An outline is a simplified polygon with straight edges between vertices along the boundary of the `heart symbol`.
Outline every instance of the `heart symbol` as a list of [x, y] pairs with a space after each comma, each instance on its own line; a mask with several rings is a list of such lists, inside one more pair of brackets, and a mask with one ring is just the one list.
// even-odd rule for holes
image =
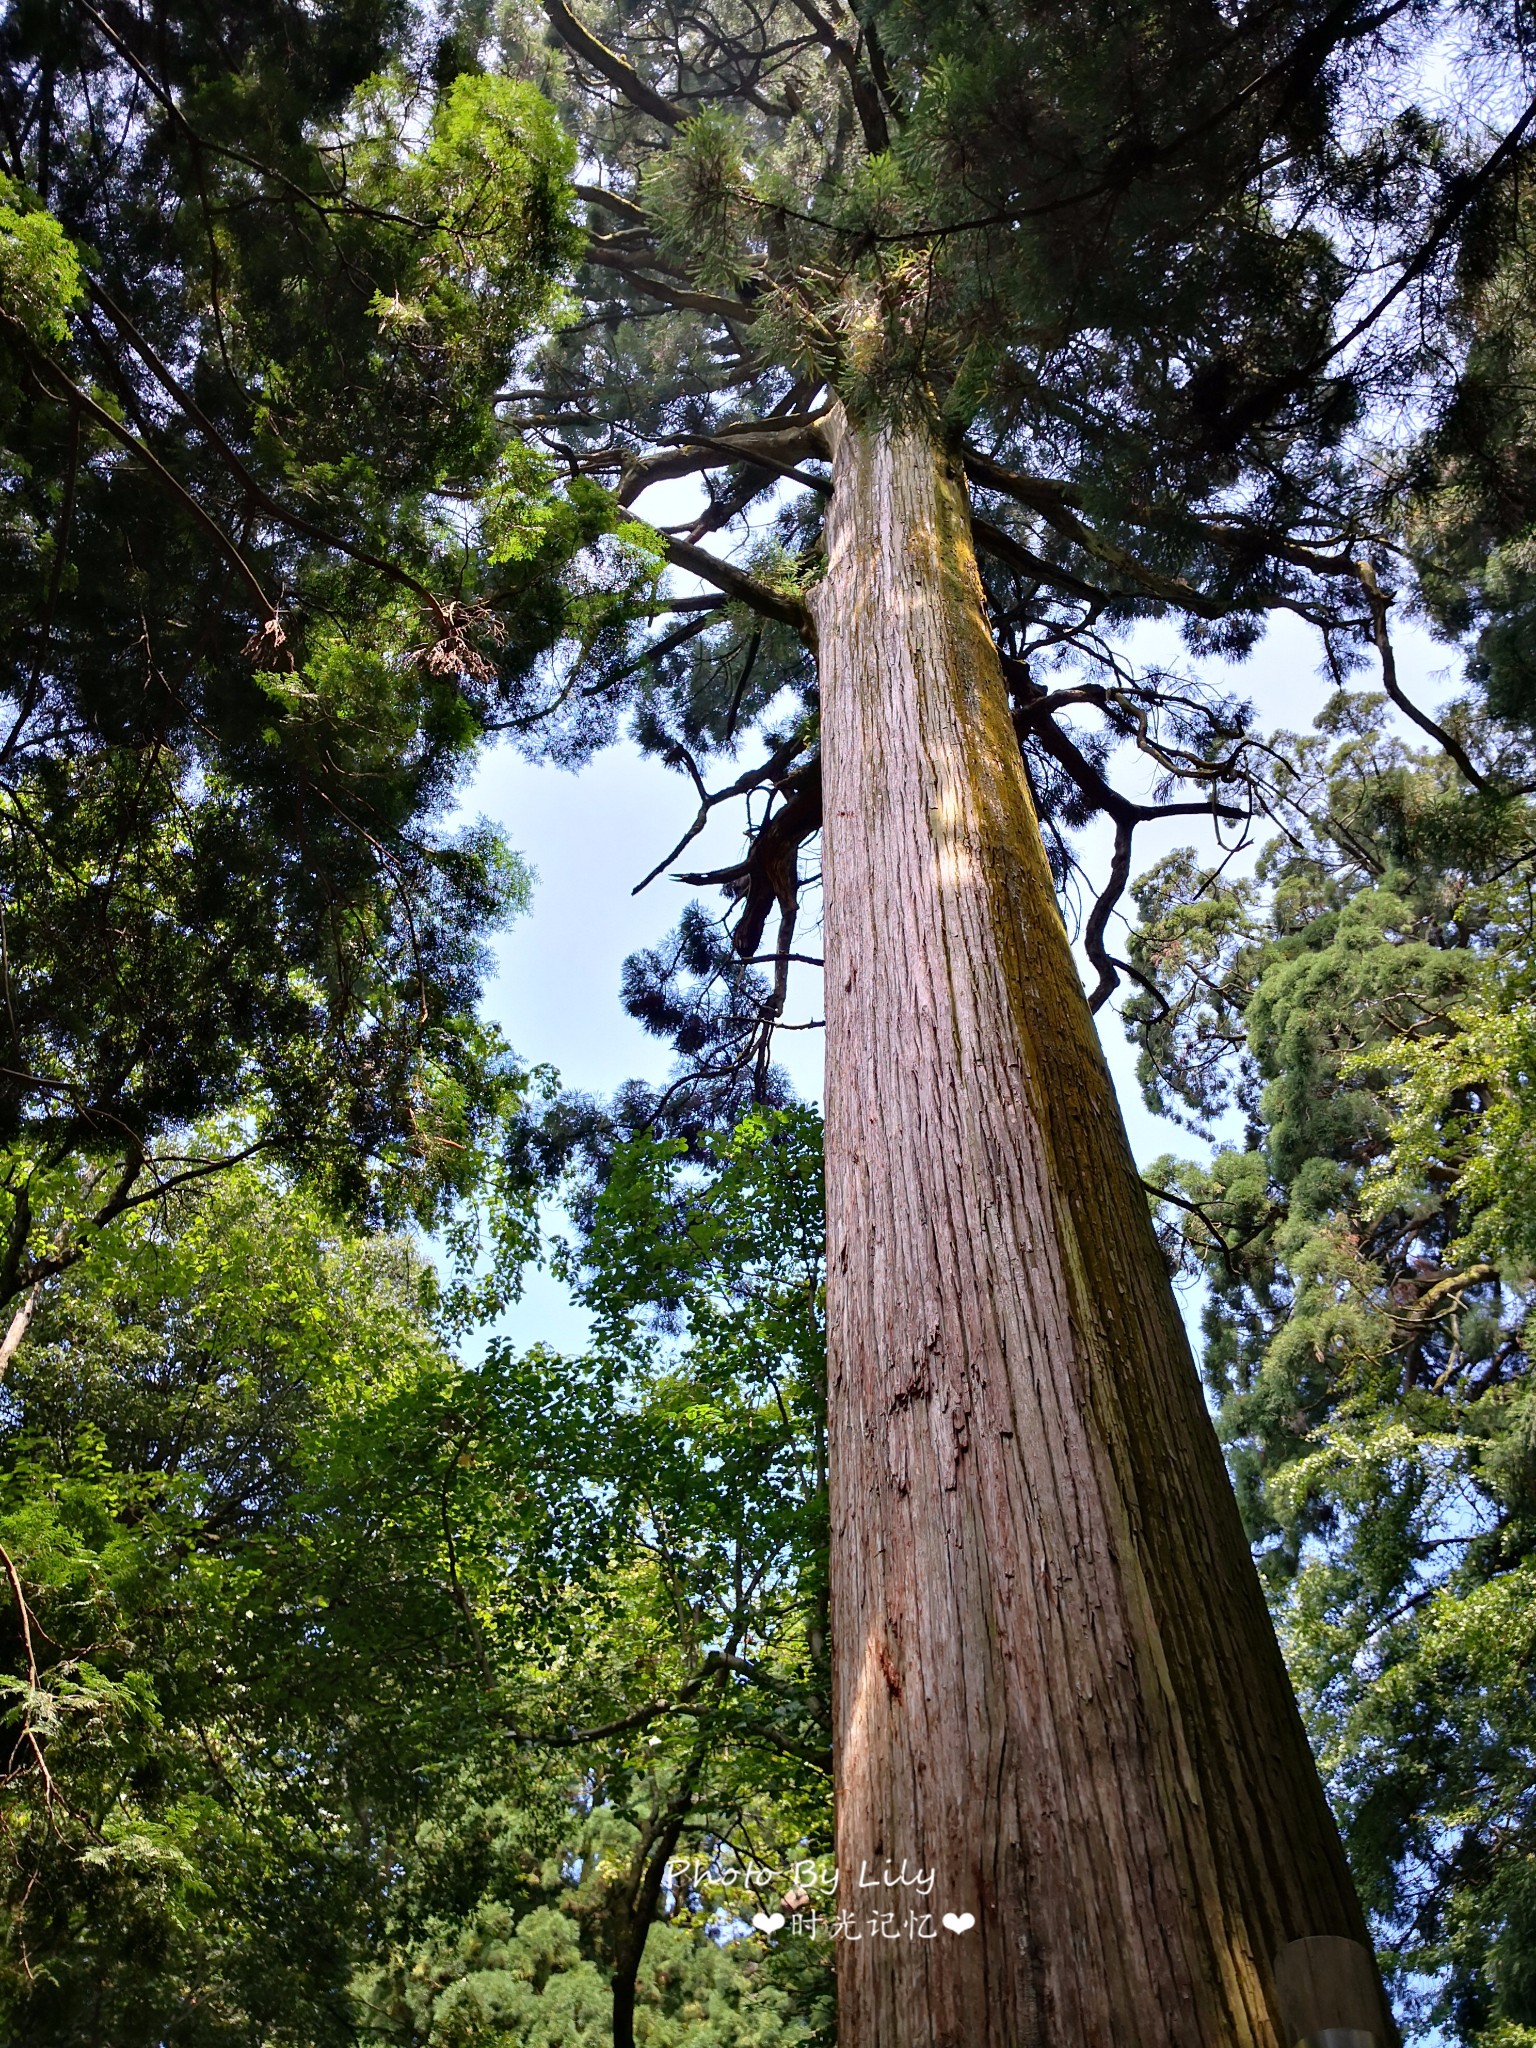
[[975, 1925], [975, 1916], [969, 1912], [959, 1914], [946, 1912], [942, 1917], [943, 1925], [953, 1934], [963, 1934]]
[[766, 1934], [775, 1932], [785, 1925], [785, 1917], [783, 1913], [777, 1912], [771, 1914], [759, 1911], [753, 1915], [752, 1926]]

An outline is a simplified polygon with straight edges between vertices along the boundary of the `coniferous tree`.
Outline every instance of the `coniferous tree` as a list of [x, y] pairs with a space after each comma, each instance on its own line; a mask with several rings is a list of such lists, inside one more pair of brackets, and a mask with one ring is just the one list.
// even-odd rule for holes
[[[498, 1047], [472, 1016], [484, 931], [523, 901], [527, 876], [488, 829], [447, 829], [443, 813], [497, 702], [497, 659], [515, 668], [560, 609], [553, 578], [532, 615], [509, 598], [488, 638], [470, 535], [488, 486], [508, 518], [534, 493], [525, 475], [501, 473], [494, 396], [569, 252], [568, 145], [533, 89], [466, 70], [458, 42], [410, 5], [106, 6], [20, 5], [0, 25], [0, 968], [0, 1300], [25, 1308], [106, 1221], [218, 1159], [187, 1154], [187, 1130], [238, 1104], [244, 1119], [232, 1150], [256, 1146], [325, 1167], [346, 1202], [430, 1210], [498, 1107]], [[542, 530], [546, 563], [579, 545], [583, 519]]]
[[1411, 2017], [1467, 2043], [1521, 2042], [1532, 2024], [1532, 1717], [1528, 1667], [1536, 1625], [1532, 1445], [1531, 912], [1524, 872], [1533, 850], [1527, 750], [1492, 740], [1462, 706], [1463, 733], [1504, 770], [1504, 786], [1472, 799], [1446, 757], [1416, 753], [1385, 728], [1378, 694], [1341, 691], [1312, 735], [1276, 735], [1276, 751], [1292, 762], [1272, 839], [1251, 878], [1220, 877], [1186, 848], [1140, 879], [1136, 958], [1158, 987], [1131, 1005], [1148, 1099], [1207, 1135], [1240, 1112], [1246, 1131], [1201, 1165], [1163, 1159], [1147, 1169], [1170, 1193], [1161, 1219], [1181, 1257], [1208, 1281], [1203, 1368], [1261, 1566], [1284, 1623], [1289, 1656], [1361, 1881]]
[[[1519, 75], [1519, 15], [1407, 6], [836, 5], [577, 7], [549, 0], [505, 22], [506, 62], [545, 82], [580, 138], [591, 227], [576, 318], [516, 386], [509, 416], [575, 478], [601, 476], [631, 505], [654, 483], [701, 478], [696, 510], [664, 531], [667, 559], [705, 586], [662, 607], [661, 629], [571, 670], [548, 745], [579, 752], [632, 705], [638, 737], [694, 775], [702, 825], [727, 795], [761, 796], [745, 860], [708, 876], [739, 905], [728, 951], [698, 916], [631, 977], [630, 1006], [690, 1052], [694, 1089], [769, 1085], [768, 1047], [796, 948], [804, 845], [820, 833], [826, 958], [829, 1407], [839, 1847], [843, 1870], [928, 1865], [975, 1932], [931, 1943], [851, 1942], [840, 1959], [840, 2023], [848, 2047], [1036, 2041], [1286, 2044], [1323, 2026], [1388, 2036], [1360, 1912], [1272, 1636], [1052, 893], [1065, 828], [1097, 812], [1115, 825], [1113, 870], [1082, 931], [1102, 1002], [1120, 977], [1107, 937], [1139, 822], [1183, 809], [1241, 822], [1267, 774], [1242, 705], [1123, 651], [1136, 621], [1174, 616], [1195, 653], [1241, 654], [1276, 607], [1313, 619], [1338, 662], [1372, 650], [1389, 694], [1419, 722], [1396, 677], [1381, 543], [1393, 513], [1362, 450], [1380, 400], [1434, 363], [1458, 226], [1520, 151], [1533, 108], [1475, 146], [1414, 106], [1412, 58], [1436, 32], [1464, 30]], [[766, 717], [765, 757], [714, 791], [703, 771]], [[1115, 787], [1109, 755], [1133, 742], [1159, 771], [1149, 800]], [[1295, 1983], [1299, 1960], [1338, 1966], [1320, 2004]], [[1486, 778], [1453, 733], [1431, 726], [1471, 783]]]
[[1451, 314], [1466, 351], [1424, 437], [1412, 452], [1405, 477], [1406, 527], [1430, 618], [1449, 637], [1473, 637], [1471, 671], [1491, 712], [1515, 725], [1530, 725], [1536, 712], [1536, 672], [1532, 668], [1533, 474], [1536, 467], [1536, 425], [1530, 402], [1533, 349], [1528, 162], [1522, 154], [1488, 190], [1475, 209], [1459, 252]]

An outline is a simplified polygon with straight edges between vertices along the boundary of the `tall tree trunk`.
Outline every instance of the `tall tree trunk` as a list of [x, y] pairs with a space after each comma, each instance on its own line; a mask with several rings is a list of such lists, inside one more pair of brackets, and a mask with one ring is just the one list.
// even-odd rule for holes
[[[986, 621], [962, 479], [924, 423], [858, 430], [838, 415], [826, 578], [815, 594], [822, 690], [826, 912], [828, 1292], [833, 1609], [840, 1905], [855, 1912], [931, 1910], [936, 1937], [871, 1935], [839, 1943], [840, 2044], [857, 2048], [1286, 2048], [1272, 1963], [1292, 1941], [1367, 1935], [1266, 1611], [1058, 909]], [[879, 1881], [903, 1867], [937, 1872], [931, 1896]], [[943, 1912], [976, 1916], [969, 1932], [947, 1932]]]

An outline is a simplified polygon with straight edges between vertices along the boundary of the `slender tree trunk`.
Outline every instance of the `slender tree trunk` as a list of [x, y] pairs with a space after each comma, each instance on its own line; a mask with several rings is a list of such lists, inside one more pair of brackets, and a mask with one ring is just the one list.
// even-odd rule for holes
[[[612, 2048], [635, 2048], [635, 2018], [638, 1975], [651, 1927], [657, 1917], [667, 1866], [694, 1808], [694, 1794], [709, 1752], [708, 1732], [694, 1747], [665, 1808], [654, 1815], [636, 1850], [627, 1887], [617, 1906], [617, 1930], [613, 1945], [612, 2010]], [[716, 1682], [717, 1697], [723, 1686]]]
[[[1053, 892], [984, 611], [961, 479], [924, 423], [859, 431], [838, 416], [826, 577], [815, 595], [822, 691], [826, 898], [828, 1314], [839, 1905], [856, 1913], [930, 1911], [936, 1937], [870, 1935], [839, 1943], [840, 2048], [1285, 2048], [1272, 1962], [1302, 1936], [1367, 1937], [1254, 1571]], [[935, 1871], [931, 1896], [881, 1879]], [[943, 1912], [976, 1916], [969, 1932], [947, 1932]]]

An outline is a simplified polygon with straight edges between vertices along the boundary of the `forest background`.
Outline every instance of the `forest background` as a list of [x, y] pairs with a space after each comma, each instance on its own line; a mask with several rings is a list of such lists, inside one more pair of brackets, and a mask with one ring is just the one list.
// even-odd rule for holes
[[[441, 502], [471, 497], [514, 593], [503, 638], [533, 671], [552, 638], [623, 634], [651, 618], [659, 560], [641, 522], [507, 457], [494, 401], [581, 249], [564, 191], [572, 154], [538, 104], [477, 67], [484, 22], [425, 37], [361, 9], [248, 11], [240, 67], [216, 18], [154, 73], [131, 34], [154, 16], [7, 14], [9, 179], [0, 216], [7, 409], [7, 955], [10, 1067], [2, 1544], [8, 1592], [3, 2038], [42, 2042], [549, 2044], [634, 2038], [681, 2048], [831, 2041], [831, 1940], [751, 1925], [830, 1870], [819, 1119], [777, 1082], [667, 1126], [661, 1074], [607, 1102], [560, 1092], [532, 1023], [501, 1040], [481, 993], [497, 922], [538, 914], [538, 883], [475, 814], [494, 805], [465, 777], [497, 706], [472, 592], [421, 647], [414, 603], [464, 538]], [[1524, 1339], [1536, 1238], [1530, 1094], [1528, 280], [1523, 189], [1513, 174], [1447, 265], [1463, 355], [1424, 428], [1408, 503], [1428, 637], [1399, 636], [1400, 679], [1437, 730], [1395, 714], [1362, 666], [1254, 690], [1267, 653], [1221, 676], [1286, 737], [1243, 859], [1163, 850], [1136, 882], [1126, 1015], [1148, 1104], [1193, 1128], [1183, 1162], [1138, 1146], [1172, 1264], [1202, 1287], [1206, 1381], [1300, 1694], [1406, 2026], [1488, 2048], [1536, 2041], [1535, 1428]], [[36, 157], [69, 69], [130, 81], [125, 134], [166, 76], [238, 169], [253, 133], [293, 185], [338, 173], [314, 138], [349, 121], [338, 265], [305, 295], [256, 232], [214, 246], [213, 285], [238, 309], [210, 378], [140, 344], [205, 259], [181, 241], [151, 276], [161, 195], [207, 170], [163, 144], [133, 202], [120, 166], [83, 150], [79, 183]], [[591, 903], [661, 858], [672, 823], [651, 800], [557, 878]], [[178, 667], [198, 683], [151, 748], [131, 740], [133, 689]], [[201, 628], [235, 578], [269, 605], [225, 645]], [[580, 1311], [554, 1348], [538, 1291], [517, 1299], [539, 1258]], [[654, 966], [630, 976], [631, 1012], [679, 1033]], [[110, 974], [98, 950], [103, 876], [129, 934]], [[200, 553], [199, 503], [243, 539]], [[346, 806], [366, 782], [391, 854]], [[519, 764], [543, 777], [574, 816], [583, 784]], [[1092, 865], [1108, 848], [1064, 805]], [[124, 308], [112, 266], [147, 295]]]

